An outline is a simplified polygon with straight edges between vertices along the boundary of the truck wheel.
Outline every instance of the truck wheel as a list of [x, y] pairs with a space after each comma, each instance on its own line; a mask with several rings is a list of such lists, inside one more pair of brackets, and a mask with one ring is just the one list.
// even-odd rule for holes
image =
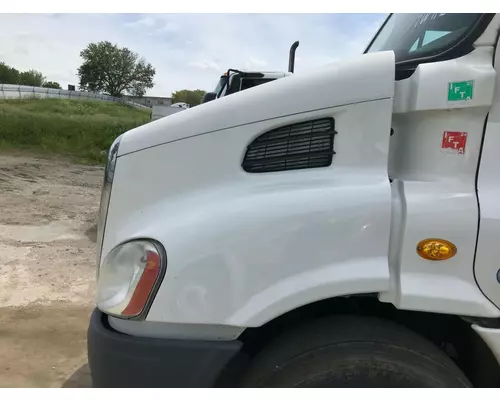
[[428, 340], [413, 332], [392, 322], [370, 317], [339, 316], [320, 319], [289, 331], [274, 340], [259, 353], [252, 361], [242, 380], [242, 387], [326, 387], [335, 388], [358, 387], [471, 387], [470, 382], [452, 360]]

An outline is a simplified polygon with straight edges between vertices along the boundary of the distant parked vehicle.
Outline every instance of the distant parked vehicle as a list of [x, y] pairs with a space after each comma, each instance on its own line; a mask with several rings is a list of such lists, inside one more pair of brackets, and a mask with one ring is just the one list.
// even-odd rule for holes
[[175, 103], [170, 106], [170, 107], [181, 108], [185, 109], [190, 108], [190, 105], [186, 103], [182, 102], [177, 102], [179, 103]]
[[156, 105], [152, 107], [152, 121], [159, 119], [178, 112], [188, 109], [190, 106], [186, 103], [175, 103], [169, 106], [156, 106]]

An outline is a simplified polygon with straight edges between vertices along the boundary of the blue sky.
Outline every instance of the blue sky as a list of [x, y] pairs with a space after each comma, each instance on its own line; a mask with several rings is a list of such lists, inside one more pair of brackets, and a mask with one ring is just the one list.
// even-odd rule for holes
[[103, 40], [108, 40], [119, 45], [128, 47], [142, 56], [156, 68], [155, 87], [149, 91], [150, 95], [169, 96], [172, 91], [183, 89], [213, 89], [221, 73], [230, 68], [266, 70], [286, 70], [288, 65], [288, 53], [290, 45], [296, 40], [301, 40], [297, 52], [295, 73], [299, 73], [361, 53], [369, 40], [383, 21], [386, 14], [0, 14], [0, 60], [21, 70], [37, 69], [44, 73], [48, 80], [59, 81], [64, 88], [68, 84], [78, 84], [76, 72], [81, 62], [79, 53], [88, 43]]

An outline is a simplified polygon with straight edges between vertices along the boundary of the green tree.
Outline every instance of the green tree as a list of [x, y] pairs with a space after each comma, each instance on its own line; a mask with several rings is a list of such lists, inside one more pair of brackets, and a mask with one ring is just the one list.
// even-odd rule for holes
[[155, 73], [155, 68], [143, 58], [139, 58], [138, 54], [125, 47], [121, 48], [107, 41], [102, 41], [97, 43], [90, 43], [80, 54], [83, 60], [83, 64], [78, 68], [79, 83], [80, 89], [100, 93], [106, 93], [110, 95], [118, 97], [125, 93], [135, 96], [140, 97], [144, 95], [146, 91], [154, 86], [153, 80]]
[[7, 84], [18, 84], [19, 82], [19, 76], [20, 74], [18, 70], [7, 65], [3, 62], [0, 62], [0, 83]]
[[184, 102], [188, 104], [192, 107], [200, 104], [203, 97], [206, 92], [198, 89], [199, 90], [183, 90], [177, 91], [172, 93], [172, 103]]
[[49, 88], [58, 89], [62, 89], [62, 88], [58, 82], [50, 81], [46, 81], [42, 86], [42, 87]]
[[30, 71], [21, 72], [19, 76], [19, 84], [22, 85], [40, 87], [44, 84], [45, 80], [45, 76], [40, 72], [35, 70], [28, 70]]

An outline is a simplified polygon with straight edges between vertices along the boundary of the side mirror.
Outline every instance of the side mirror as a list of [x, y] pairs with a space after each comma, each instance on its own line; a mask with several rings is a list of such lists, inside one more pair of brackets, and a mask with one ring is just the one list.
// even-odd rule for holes
[[208, 92], [207, 93], [206, 92], [202, 98], [201, 103], [201, 104], [214, 100], [217, 98], [217, 94], [213, 92]]

